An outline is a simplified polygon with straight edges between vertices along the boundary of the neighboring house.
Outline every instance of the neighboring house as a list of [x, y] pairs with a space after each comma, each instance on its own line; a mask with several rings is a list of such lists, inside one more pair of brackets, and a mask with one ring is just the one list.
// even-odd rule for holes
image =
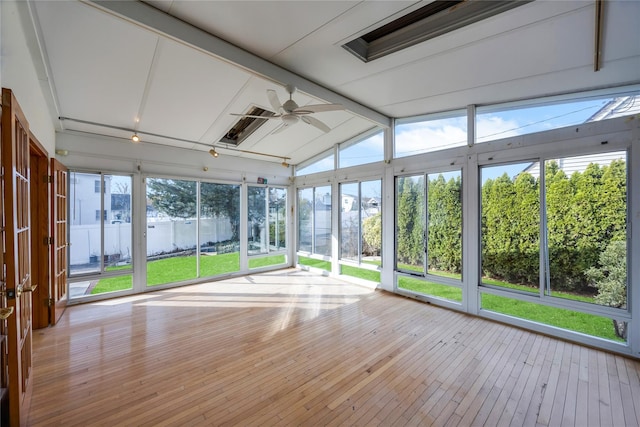
[[[586, 123], [598, 121], [637, 114], [640, 114], [640, 94], [633, 96], [625, 96], [614, 98], [584, 122]], [[608, 165], [614, 160], [624, 159], [624, 153], [616, 152], [607, 152], [607, 153], [579, 156], [561, 159], [556, 159], [560, 169], [564, 171], [567, 176], [571, 175], [575, 172], [581, 172], [585, 170], [589, 164], [596, 163], [602, 166]], [[529, 172], [533, 177], [538, 177], [540, 172], [538, 163], [533, 163], [522, 172]]]
[[[95, 174], [74, 173], [70, 176], [69, 193], [69, 226], [82, 225], [100, 224], [101, 218], [101, 211], [95, 208], [101, 206], [101, 188], [100, 181]], [[111, 199], [111, 177], [104, 175], [104, 203], [102, 212], [102, 216], [105, 221], [110, 221], [109, 213], [111, 210], [112, 197]]]

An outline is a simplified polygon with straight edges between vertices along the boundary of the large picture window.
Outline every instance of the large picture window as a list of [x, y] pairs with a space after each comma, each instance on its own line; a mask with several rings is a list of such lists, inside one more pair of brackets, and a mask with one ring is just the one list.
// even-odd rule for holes
[[482, 287], [501, 290], [497, 293], [482, 293], [481, 308], [614, 341], [626, 341], [628, 284], [627, 267], [627, 165], [626, 151], [557, 158], [524, 163], [482, 167], [481, 211], [482, 215]]

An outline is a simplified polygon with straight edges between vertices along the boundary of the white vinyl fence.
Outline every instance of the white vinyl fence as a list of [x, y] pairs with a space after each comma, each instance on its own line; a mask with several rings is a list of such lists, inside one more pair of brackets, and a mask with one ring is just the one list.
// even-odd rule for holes
[[[147, 254], [152, 255], [170, 252], [182, 249], [193, 249], [197, 246], [196, 226], [197, 220], [188, 220], [164, 220], [148, 222], [146, 233]], [[100, 224], [70, 226], [70, 265], [80, 265], [98, 262], [101, 251]], [[131, 223], [104, 224], [104, 254], [106, 259], [115, 260], [130, 260], [132, 254], [131, 229]], [[200, 241], [201, 245], [211, 242], [215, 243], [232, 239], [232, 228], [228, 218], [209, 218], [200, 220]]]

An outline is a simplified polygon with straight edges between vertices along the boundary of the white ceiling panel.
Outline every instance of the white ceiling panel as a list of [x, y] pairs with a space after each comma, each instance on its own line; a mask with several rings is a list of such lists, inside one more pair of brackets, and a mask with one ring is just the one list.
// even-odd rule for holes
[[59, 104], [61, 115], [87, 120], [104, 121], [114, 125], [125, 126], [132, 124], [143, 95], [148, 72], [153, 56], [157, 37], [137, 27], [112, 17], [80, 3], [79, 2], [36, 2], [36, 11], [44, 38], [44, 42]]
[[170, 5], [149, 1], [149, 3], [193, 25], [263, 58], [268, 59], [312, 33], [318, 30], [346, 11], [356, 6], [357, 2], [331, 1], [204, 1], [186, 2], [174, 1]]
[[209, 128], [227, 108], [225, 101], [232, 99], [251, 77], [251, 75], [225, 62], [213, 60], [209, 55], [193, 49], [188, 49], [172, 40], [163, 39], [159, 42], [154, 63], [149, 76], [148, 92], [141, 108], [139, 129], [153, 129], [155, 133], [204, 142], [213, 142], [202, 140]]
[[[299, 105], [333, 102], [347, 104], [348, 111], [315, 114], [333, 130], [326, 134], [302, 122], [278, 134], [271, 134], [279, 125], [279, 120], [270, 120], [240, 145], [240, 149], [270, 154], [273, 158], [238, 152], [229, 154], [281, 163], [279, 156], [289, 157], [294, 165], [376, 126], [389, 126], [389, 117], [403, 117], [466, 107], [470, 104], [485, 104], [628, 84], [640, 83], [640, 1], [606, 1], [604, 20], [601, 71], [593, 72], [595, 0], [536, 1], [365, 64], [346, 51], [341, 45], [430, 1], [201, 1], [155, 0], [147, 2], [55, 1], [31, 1], [36, 27], [61, 115], [129, 129], [134, 127], [157, 135], [143, 135], [143, 141], [203, 151], [218, 141], [238, 119], [229, 113], [244, 113], [252, 106], [272, 110], [265, 90], [276, 89], [281, 101], [287, 100], [285, 84], [294, 84], [300, 88], [292, 97]], [[129, 137], [129, 132], [65, 121], [63, 126], [81, 131]]]

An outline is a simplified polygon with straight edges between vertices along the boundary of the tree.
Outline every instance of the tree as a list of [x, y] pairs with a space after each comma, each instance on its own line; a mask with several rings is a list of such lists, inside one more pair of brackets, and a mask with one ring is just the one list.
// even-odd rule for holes
[[398, 190], [397, 227], [397, 256], [398, 262], [405, 263], [416, 266], [422, 266], [424, 254], [424, 219], [423, 215], [424, 187], [424, 179], [421, 177], [403, 177], [398, 179]]
[[164, 213], [171, 218], [192, 218], [196, 217], [196, 204], [197, 200], [196, 193], [196, 182], [192, 181], [152, 178], [147, 179], [147, 194], [154, 208], [160, 212]]
[[[598, 288], [598, 293], [595, 299], [596, 303], [608, 306], [625, 309], [627, 308], [627, 294], [626, 241], [622, 240], [617, 240], [610, 243], [604, 251], [600, 254], [598, 266], [589, 268], [585, 272], [586, 277], [590, 280], [590, 285]], [[626, 322], [613, 319], [613, 323], [616, 335], [626, 340]]]
[[380, 255], [382, 244], [382, 227], [381, 214], [380, 212], [370, 217], [364, 219], [362, 226], [363, 230], [363, 252], [373, 255]]
[[[197, 185], [195, 181], [149, 178], [147, 182], [147, 195], [153, 207], [171, 218], [195, 218], [197, 213], [197, 198], [196, 191]], [[240, 187], [236, 185], [226, 184], [202, 183], [200, 187], [201, 217], [217, 216], [227, 218], [230, 222], [232, 230], [232, 240], [237, 241], [239, 237]]]

